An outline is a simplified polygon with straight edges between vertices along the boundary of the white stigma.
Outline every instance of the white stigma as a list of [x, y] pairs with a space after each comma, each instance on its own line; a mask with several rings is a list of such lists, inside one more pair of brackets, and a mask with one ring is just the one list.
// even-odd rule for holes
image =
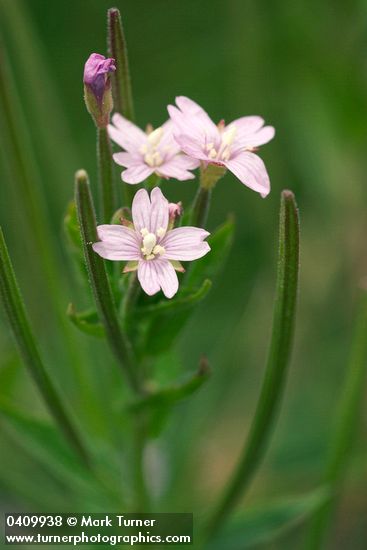
[[237, 129], [235, 125], [229, 129], [223, 132], [222, 139], [222, 145], [227, 146], [227, 147], [231, 146], [233, 142], [237, 132]]
[[[150, 260], [155, 259], [156, 255], [160, 255], [164, 254], [165, 250], [162, 246], [157, 244], [157, 238], [156, 234], [149, 232], [147, 228], [143, 228], [140, 232], [143, 238], [141, 250], [146, 260]], [[158, 234], [159, 230], [157, 232], [158, 236], [162, 236]], [[164, 228], [159, 228], [162, 229]]]
[[152, 147], [156, 147], [158, 145], [162, 138], [164, 131], [162, 127], [160, 127], [156, 129], [149, 134], [147, 139], [149, 143]]
[[164, 160], [161, 154], [158, 149], [158, 147], [163, 136], [164, 132], [163, 128], [159, 127], [153, 131], [148, 134], [146, 143], [141, 146], [139, 150], [142, 155], [144, 155], [144, 160], [147, 165], [151, 167], [157, 167], [161, 165]]

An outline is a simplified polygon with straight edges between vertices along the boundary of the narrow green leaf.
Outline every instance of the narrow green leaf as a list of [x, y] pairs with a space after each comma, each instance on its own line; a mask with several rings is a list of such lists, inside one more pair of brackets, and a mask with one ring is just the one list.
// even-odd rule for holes
[[136, 371], [134, 367], [133, 355], [130, 345], [120, 327], [115, 305], [104, 263], [101, 257], [93, 251], [92, 244], [98, 240], [95, 213], [87, 173], [83, 170], [79, 170], [76, 175], [76, 184], [75, 189], [77, 209], [85, 256], [89, 277], [97, 308], [102, 322], [105, 328], [106, 336], [113, 351], [120, 365], [125, 373], [129, 383], [135, 391], [139, 391], [139, 384]]
[[364, 286], [361, 291], [359, 308], [353, 340], [350, 358], [337, 411], [334, 416], [335, 424], [333, 429], [327, 458], [325, 471], [322, 478], [323, 482], [329, 484], [332, 490], [331, 497], [316, 510], [311, 523], [305, 547], [309, 550], [317, 550], [325, 547], [324, 540], [329, 522], [332, 513], [343, 482], [358, 428], [360, 424], [360, 418], [362, 405], [365, 398], [367, 367], [367, 290]]
[[110, 8], [107, 15], [108, 20], [107, 24], [108, 28], [108, 50], [109, 56], [115, 59], [116, 63], [116, 70], [111, 76], [114, 105], [114, 110], [121, 114], [129, 120], [134, 121], [134, 112], [130, 73], [126, 41], [119, 10], [116, 8]]
[[64, 231], [70, 245], [77, 251], [82, 255], [82, 241], [79, 228], [77, 216], [77, 212], [76, 205], [74, 200], [69, 202], [64, 218], [63, 225]]
[[56, 389], [43, 364], [28, 320], [23, 302], [17, 283], [4, 238], [1, 228], [0, 231], [0, 296], [11, 329], [23, 360], [35, 382], [49, 409], [62, 431], [85, 464], [89, 466], [89, 459], [87, 451], [59, 393]]
[[208, 379], [210, 375], [210, 369], [206, 359], [203, 357], [200, 362], [198, 371], [182, 382], [152, 391], [146, 396], [137, 400], [127, 408], [136, 415], [144, 414], [147, 420], [147, 431], [150, 437], [158, 437], [170, 415], [172, 408], [180, 402], [186, 399], [197, 391]]
[[[77, 500], [81, 497], [82, 503], [86, 502], [95, 509], [108, 499], [114, 498], [115, 489], [113, 483], [100, 474], [99, 470], [85, 470], [71, 452], [55, 427], [37, 418], [32, 417], [14, 408], [9, 402], [0, 397], [0, 417], [3, 421], [3, 430], [20, 448], [26, 455], [31, 456], [42, 469], [60, 482], [64, 484], [69, 499]], [[103, 465], [110, 474], [112, 469], [111, 454], [108, 465]], [[100, 466], [100, 457], [98, 457], [98, 466]]]
[[237, 467], [232, 478], [226, 488], [223, 496], [209, 523], [209, 533], [215, 532], [237, 502], [239, 498], [247, 488], [262, 460], [281, 399], [291, 352], [295, 321], [298, 282], [299, 260], [299, 224], [298, 213], [293, 193], [289, 191], [283, 191], [281, 197], [279, 238], [278, 271], [272, 333], [267, 365], [265, 375], [255, 413], [248, 438]]
[[[149, 317], [145, 316], [148, 325], [145, 336], [144, 343], [144, 348], [149, 355], [155, 356], [168, 350], [171, 346], [187, 322], [197, 306], [204, 299], [211, 287], [210, 280], [205, 280], [201, 287], [193, 293], [185, 296], [183, 294], [178, 296], [174, 301], [177, 305], [177, 311], [174, 306], [167, 302], [166, 304], [158, 303], [156, 311], [154, 305], [150, 307], [151, 311]], [[140, 318], [144, 319], [144, 315]]]
[[211, 247], [211, 251], [201, 259], [194, 262], [190, 265], [184, 278], [184, 285], [190, 288], [197, 286], [206, 278], [213, 280], [225, 263], [225, 260], [230, 250], [233, 239], [234, 231], [234, 221], [233, 217], [229, 217], [228, 220], [215, 230], [207, 239], [207, 241]]
[[208, 379], [210, 375], [210, 368], [205, 358], [203, 358], [200, 363], [199, 370], [192, 375], [183, 382], [153, 391], [147, 395], [137, 400], [128, 407], [130, 410], [135, 412], [156, 407], [158, 408], [162, 406], [172, 405], [187, 398], [199, 389]]
[[22, 446], [44, 465], [52, 468], [53, 472], [63, 477], [76, 482], [79, 477], [84, 477], [87, 473], [75, 459], [74, 455], [64, 443], [64, 441], [53, 426], [42, 421], [31, 417], [17, 410], [8, 402], [4, 399], [0, 397], [0, 415], [17, 433]]
[[78, 313], [76, 311], [74, 305], [70, 303], [67, 310], [67, 314], [72, 323], [80, 330], [86, 334], [101, 338], [105, 337], [105, 330], [103, 325], [99, 321], [98, 313], [94, 310], [89, 310], [84, 312]]
[[322, 488], [307, 494], [289, 498], [281, 498], [267, 503], [262, 506], [251, 507], [237, 517], [230, 520], [228, 524], [221, 530], [217, 534], [206, 548], [208, 550], [243, 550], [257, 546], [272, 543], [279, 537], [284, 535], [290, 530], [300, 523], [304, 521], [321, 505], [327, 500], [329, 494], [327, 490]]
[[162, 313], [168, 313], [172, 312], [176, 314], [190, 308], [203, 300], [211, 289], [212, 285], [211, 281], [206, 278], [200, 288], [184, 297], [180, 293], [177, 298], [160, 302], [149, 306], [141, 307], [135, 311], [135, 316], [139, 318], [145, 318], [149, 315], [158, 315]]
[[108, 133], [107, 128], [97, 128], [97, 152], [99, 179], [101, 214], [102, 223], [111, 223], [112, 216], [119, 206], [118, 202], [117, 189], [115, 186], [112, 156], [112, 149], [110, 139]]

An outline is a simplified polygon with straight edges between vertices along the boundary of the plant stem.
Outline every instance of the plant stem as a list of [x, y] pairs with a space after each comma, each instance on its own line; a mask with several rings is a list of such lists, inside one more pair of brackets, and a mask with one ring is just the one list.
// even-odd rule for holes
[[203, 228], [206, 226], [210, 205], [212, 189], [208, 189], [200, 186], [198, 190], [193, 203], [192, 208], [189, 224], [190, 225]]
[[283, 391], [289, 361], [294, 330], [299, 266], [299, 225], [298, 214], [293, 193], [289, 191], [283, 191], [281, 197], [278, 266], [277, 282], [271, 342], [266, 371], [254, 417], [246, 444], [236, 470], [222, 498], [209, 523], [208, 532], [210, 536], [218, 529], [251, 481], [263, 457]]
[[76, 188], [75, 190], [78, 215], [85, 257], [90, 281], [98, 311], [102, 322], [105, 328], [107, 338], [112, 349], [120, 365], [125, 373], [131, 387], [135, 392], [140, 393], [140, 389], [134, 362], [133, 353], [130, 344], [121, 330], [118, 319], [115, 305], [105, 267], [103, 260], [92, 250], [92, 244], [98, 240], [94, 207], [87, 175], [84, 170], [79, 170], [76, 175]]
[[108, 133], [107, 128], [97, 128], [97, 154], [99, 178], [99, 186], [102, 223], [111, 223], [112, 216], [118, 207], [117, 192], [114, 183], [111, 142]]
[[108, 48], [109, 56], [115, 59], [116, 63], [116, 71], [111, 75], [114, 105], [114, 109], [129, 120], [134, 121], [134, 111], [128, 55], [126, 41], [119, 10], [116, 8], [110, 8], [107, 15], [108, 20], [107, 24], [108, 28]]
[[323, 478], [324, 483], [330, 487], [332, 496], [315, 512], [306, 541], [306, 550], [316, 550], [324, 548], [324, 539], [327, 528], [344, 476], [359, 423], [359, 417], [363, 398], [365, 394], [365, 385], [367, 366], [367, 290], [362, 288], [361, 292], [359, 310], [353, 339], [352, 348], [343, 391], [335, 417], [336, 418], [334, 431], [331, 439], [327, 462]]
[[22, 358], [46, 403], [50, 412], [66, 437], [86, 466], [90, 467], [90, 462], [88, 454], [80, 436], [69, 415], [61, 397], [51, 380], [47, 371], [42, 362], [39, 351], [28, 320], [25, 308], [15, 276], [2, 231], [0, 228], [0, 294], [7, 317]]
[[137, 274], [138, 273], [134, 272], [130, 274], [130, 278], [126, 294], [122, 302], [121, 307], [121, 314], [124, 324], [125, 329], [128, 330], [128, 326], [130, 314], [139, 296], [141, 288], [138, 279]]

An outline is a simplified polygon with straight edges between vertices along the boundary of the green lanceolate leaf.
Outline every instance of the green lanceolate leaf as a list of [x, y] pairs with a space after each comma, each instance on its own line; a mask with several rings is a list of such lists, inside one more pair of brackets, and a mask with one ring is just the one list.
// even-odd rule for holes
[[139, 391], [139, 386], [136, 369], [134, 368], [132, 351], [130, 345], [121, 329], [117, 315], [116, 308], [104, 263], [101, 257], [93, 251], [92, 244], [98, 240], [95, 213], [87, 175], [85, 171], [81, 170], [76, 175], [76, 184], [75, 188], [77, 209], [86, 263], [90, 281], [96, 304], [100, 318], [104, 326], [107, 339], [121, 367], [125, 373], [131, 386], [135, 391]]
[[[211, 287], [211, 282], [206, 279], [203, 283], [201, 287], [192, 293], [187, 295], [183, 292], [178, 294], [176, 298], [169, 302], [159, 303], [147, 307], [145, 318], [147, 322], [148, 326], [146, 330], [145, 342], [144, 346], [148, 354], [153, 356], [161, 353], [167, 350], [172, 344], [179, 333], [183, 328], [198, 304], [205, 298]], [[140, 311], [138, 311], [139, 317], [144, 318], [144, 315], [140, 316]]]
[[295, 322], [299, 265], [299, 225], [298, 212], [293, 193], [289, 191], [283, 191], [281, 197], [279, 237], [278, 268], [271, 340], [266, 370], [258, 402], [248, 438], [236, 469], [224, 492], [223, 496], [209, 523], [208, 533], [214, 534], [250, 483], [263, 457], [282, 397], [292, 345]]
[[[148, 354], [155, 356], [167, 350], [172, 344], [189, 319], [195, 308], [206, 295], [210, 288], [209, 279], [214, 279], [224, 264], [226, 256], [229, 252], [233, 237], [234, 227], [234, 219], [230, 218], [207, 238], [212, 250], [204, 257], [189, 265], [183, 277], [181, 288], [175, 299], [166, 304], [160, 304], [149, 306], [150, 314], [155, 315], [147, 327], [144, 348]], [[158, 308], [157, 313], [153, 314], [156, 307]], [[177, 303], [178, 311], [174, 310]]]
[[65, 234], [70, 245], [74, 250], [79, 252], [81, 258], [83, 254], [82, 241], [79, 228], [76, 205], [74, 200], [71, 200], [68, 205], [63, 222], [63, 226]]
[[203, 358], [200, 363], [199, 370], [189, 377], [184, 381], [170, 386], [158, 389], [137, 400], [129, 406], [129, 410], [134, 411], [138, 411], [155, 407], [171, 405], [183, 400], [191, 395], [199, 389], [208, 379], [210, 375], [210, 368], [205, 358]]
[[195, 291], [184, 296], [180, 294], [174, 299], [159, 302], [150, 306], [141, 307], [134, 313], [138, 317], [145, 317], [149, 315], [158, 315], [162, 313], [168, 313], [172, 312], [176, 314], [192, 307], [204, 299], [212, 287], [212, 282], [206, 278], [200, 288]]
[[271, 543], [305, 520], [321, 505], [327, 500], [329, 492], [325, 489], [321, 488], [310, 493], [289, 498], [280, 498], [264, 505], [249, 508], [235, 518], [231, 519], [225, 527], [217, 533], [205, 550], [244, 550]]
[[17, 410], [9, 403], [4, 399], [0, 397], [0, 416], [14, 429], [18, 436], [22, 446], [26, 448], [29, 452], [44, 464], [48, 466], [60, 475], [62, 471], [67, 470], [69, 476], [73, 473], [73, 478], [82, 475], [84, 476], [86, 471], [80, 467], [73, 454], [65, 444], [56, 429], [52, 425], [31, 417]]
[[157, 437], [163, 428], [172, 408], [180, 402], [185, 400], [198, 391], [202, 386], [210, 377], [210, 369], [207, 360], [203, 357], [200, 362], [198, 371], [180, 383], [175, 384], [161, 388], [152, 391], [142, 398], [138, 399], [129, 406], [128, 410], [136, 414], [145, 414], [149, 420], [148, 425], [148, 432], [151, 437]]
[[184, 285], [189, 288], [194, 287], [199, 285], [203, 279], [207, 278], [213, 280], [225, 263], [225, 260], [230, 250], [233, 239], [234, 231], [234, 219], [230, 216], [227, 221], [214, 231], [207, 239], [207, 240], [211, 248], [210, 252], [200, 259], [192, 263], [188, 268], [186, 276], [184, 278]]
[[98, 313], [94, 310], [90, 310], [80, 313], [76, 312], [74, 305], [70, 303], [67, 310], [67, 314], [72, 323], [80, 330], [86, 334], [94, 336], [101, 338], [105, 336], [105, 330], [103, 325], [99, 321]]
[[11, 329], [22, 358], [55, 420], [68, 440], [85, 464], [89, 466], [89, 457], [81, 438], [69, 414], [61, 396], [55, 387], [41, 359], [40, 354], [29, 323], [10, 259], [3, 235], [0, 228], [0, 297]]

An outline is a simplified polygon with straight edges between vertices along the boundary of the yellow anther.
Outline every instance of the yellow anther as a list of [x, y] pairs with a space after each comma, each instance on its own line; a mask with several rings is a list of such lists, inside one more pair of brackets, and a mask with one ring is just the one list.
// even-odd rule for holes
[[166, 232], [164, 228], [163, 227], [159, 227], [157, 231], [157, 233], [156, 231], [158, 237], [162, 237], [164, 236]]
[[217, 150], [216, 152], [215, 148], [212, 148], [209, 152], [208, 154], [209, 158], [213, 159], [217, 157]]

